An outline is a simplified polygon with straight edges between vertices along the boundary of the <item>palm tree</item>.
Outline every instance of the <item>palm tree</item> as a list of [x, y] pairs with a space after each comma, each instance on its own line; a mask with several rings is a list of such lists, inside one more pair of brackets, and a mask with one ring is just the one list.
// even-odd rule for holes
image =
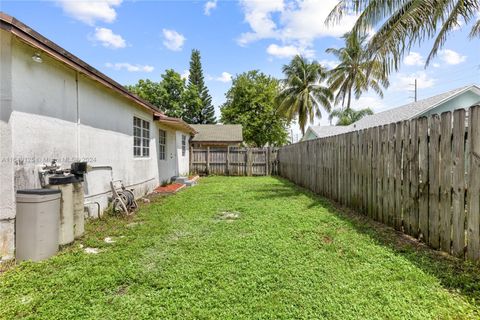
[[356, 33], [365, 34], [373, 29], [377, 31], [369, 41], [368, 50], [370, 54], [382, 59], [389, 74], [393, 70], [398, 70], [403, 55], [409, 52], [413, 45], [417, 44], [429, 39], [435, 39], [425, 64], [427, 65], [443, 46], [450, 33], [459, 27], [461, 23], [468, 24], [474, 21], [469, 38], [480, 37], [480, 18], [475, 18], [480, 10], [480, 0], [406, 0], [384, 1], [358, 0], [341, 0], [332, 11], [327, 19], [327, 23], [338, 23], [344, 15], [352, 13], [360, 15], [351, 31]]
[[359, 109], [361, 110], [355, 110], [351, 108], [347, 109], [339, 109], [333, 110], [330, 114], [329, 118], [330, 122], [334, 117], [338, 118], [338, 120], [336, 124], [338, 126], [346, 126], [351, 124], [355, 122], [368, 115], [372, 115], [373, 111], [369, 108]]
[[278, 111], [286, 116], [289, 122], [297, 117], [303, 135], [305, 132], [305, 127], [309, 119], [312, 124], [315, 116], [321, 119], [321, 113], [320, 106], [323, 106], [328, 112], [332, 109], [330, 102], [333, 98], [331, 91], [320, 83], [326, 79], [326, 69], [315, 61], [310, 62], [300, 55], [296, 55], [288, 65], [284, 65], [282, 70], [286, 78], [282, 82], [282, 89], [277, 98], [278, 107]]
[[388, 87], [389, 83], [384, 67], [379, 59], [371, 59], [367, 53], [364, 44], [366, 40], [366, 36], [359, 36], [355, 33], [348, 33], [343, 36], [345, 43], [345, 47], [337, 49], [332, 47], [325, 51], [334, 55], [340, 60], [340, 64], [328, 72], [328, 83], [332, 92], [336, 92], [335, 99], [335, 104], [340, 105], [347, 110], [350, 109], [352, 90], [355, 94], [357, 100], [362, 94], [372, 88], [379, 96], [383, 98], [383, 92], [381, 87]]

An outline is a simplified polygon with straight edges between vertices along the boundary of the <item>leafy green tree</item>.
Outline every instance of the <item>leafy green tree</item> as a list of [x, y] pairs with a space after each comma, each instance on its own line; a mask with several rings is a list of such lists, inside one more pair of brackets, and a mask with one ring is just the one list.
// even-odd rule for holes
[[338, 118], [336, 125], [339, 126], [347, 126], [359, 120], [368, 115], [372, 115], [373, 111], [369, 108], [359, 109], [361, 110], [355, 110], [351, 108], [346, 108], [342, 109], [338, 109], [334, 110], [330, 113], [329, 120], [333, 120], [334, 118]]
[[203, 105], [196, 85], [189, 85], [184, 92], [182, 99], [184, 106], [183, 120], [184, 120], [188, 123], [194, 124], [201, 123], [202, 119], [201, 120], [202, 107]]
[[409, 52], [413, 45], [421, 43], [426, 40], [435, 39], [426, 62], [426, 66], [443, 46], [451, 33], [462, 23], [466, 25], [473, 22], [470, 34], [471, 39], [480, 37], [480, 19], [477, 15], [480, 7], [480, 0], [456, 0], [442, 1], [410, 0], [382, 1], [360, 0], [341, 0], [332, 11], [327, 19], [328, 23], [339, 23], [346, 14], [354, 13], [359, 15], [352, 31], [358, 34], [365, 34], [373, 29], [377, 30], [368, 43], [368, 53], [383, 60], [388, 73], [399, 68], [403, 55]]
[[355, 98], [359, 99], [362, 94], [371, 88], [381, 97], [383, 97], [383, 92], [381, 87], [388, 87], [389, 83], [383, 64], [380, 60], [372, 57], [367, 52], [364, 44], [366, 40], [366, 36], [359, 36], [354, 33], [346, 33], [343, 38], [345, 41], [345, 47], [341, 48], [330, 48], [325, 51], [333, 54], [340, 60], [340, 64], [328, 72], [328, 83], [331, 91], [335, 93], [335, 104], [350, 110], [352, 90], [355, 94]]
[[167, 115], [174, 117], [182, 117], [184, 112], [183, 110], [184, 106], [183, 99], [185, 88], [185, 82], [178, 73], [171, 69], [168, 69], [161, 75], [162, 79], [160, 82], [155, 82], [148, 79], [142, 80], [144, 79], [139, 80], [137, 84], [128, 86], [126, 86], [127, 89], [141, 98], [149, 102]]
[[[202, 124], [211, 124], [216, 123], [215, 112], [214, 107], [211, 102], [212, 99], [206, 86], [204, 80], [203, 72], [202, 68], [200, 52], [194, 49], [191, 54], [190, 66], [189, 73], [188, 82], [188, 86], [191, 90], [190, 94], [196, 90], [190, 87], [195, 86], [198, 92], [200, 98], [202, 102], [202, 108], [198, 111], [195, 106], [191, 106], [187, 105], [187, 107], [193, 109], [186, 112], [190, 114], [190, 119], [194, 119], [195, 122], [191, 123]], [[196, 113], [194, 117], [192, 113]]]
[[313, 123], [314, 117], [321, 118], [320, 106], [323, 106], [327, 111], [331, 111], [331, 106], [330, 101], [333, 97], [331, 91], [320, 83], [326, 78], [326, 70], [318, 62], [314, 61], [310, 62], [301, 56], [297, 55], [293, 59], [288, 65], [284, 65], [282, 71], [286, 77], [281, 84], [283, 88], [277, 97], [278, 107], [278, 111], [286, 116], [289, 122], [297, 117], [303, 135], [305, 133], [305, 129], [308, 119]]
[[140, 79], [137, 84], [133, 85], [128, 85], [124, 87], [128, 90], [144, 100], [147, 101], [161, 110], [163, 109], [161, 103], [162, 99], [163, 91], [160, 85], [160, 83], [152, 81], [149, 79]]
[[184, 110], [183, 98], [185, 89], [185, 81], [182, 79], [180, 74], [176, 72], [172, 69], [167, 69], [162, 76], [162, 81], [160, 82], [161, 92], [161, 100], [162, 110], [169, 116], [180, 118], [183, 116]]
[[241, 124], [243, 127], [243, 133], [244, 139], [247, 144], [259, 147], [268, 145], [283, 145], [287, 143], [288, 131], [287, 133], [288, 122], [285, 116], [276, 112], [276, 108], [275, 99], [279, 92], [279, 81], [262, 73], [257, 70], [246, 72], [236, 76], [232, 82], [232, 86], [226, 94], [226, 102], [221, 108], [221, 121], [226, 124]]

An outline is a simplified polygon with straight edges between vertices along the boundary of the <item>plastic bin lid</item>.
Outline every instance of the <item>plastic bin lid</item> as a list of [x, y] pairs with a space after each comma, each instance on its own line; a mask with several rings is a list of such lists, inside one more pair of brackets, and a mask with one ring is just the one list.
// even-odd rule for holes
[[72, 174], [65, 175], [61, 174], [50, 176], [48, 182], [51, 185], [60, 185], [74, 183], [78, 182], [77, 178]]
[[18, 190], [17, 193], [18, 194], [40, 195], [49, 195], [54, 194], [61, 193], [61, 190], [55, 189], [26, 189], [24, 190]]

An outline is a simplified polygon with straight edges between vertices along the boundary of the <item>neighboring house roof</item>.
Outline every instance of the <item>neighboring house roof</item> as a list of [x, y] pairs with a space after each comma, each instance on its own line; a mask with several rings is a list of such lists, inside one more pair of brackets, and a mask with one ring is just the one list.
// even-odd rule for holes
[[216, 124], [207, 124], [203, 125], [190, 125], [198, 132], [192, 140], [194, 142], [225, 142], [238, 143], [243, 142], [243, 132], [242, 125], [233, 124], [233, 125], [228, 124], [224, 125]]
[[349, 127], [347, 126], [323, 126], [319, 125], [317, 126], [310, 126], [305, 134], [305, 137], [308, 137], [310, 132], [315, 136], [318, 138], [322, 137], [326, 137], [333, 136], [335, 135], [344, 133], [349, 131]]
[[318, 138], [327, 137], [347, 132], [399, 122], [401, 121], [413, 119], [420, 116], [465, 92], [472, 90], [478, 94], [480, 100], [480, 87], [476, 85], [470, 85], [455, 89], [424, 99], [371, 115], [369, 115], [348, 126], [310, 126], [304, 138], [308, 139], [307, 133], [311, 132]]
[[352, 130], [356, 130], [388, 124], [415, 118], [436, 107], [446, 101], [458, 95], [471, 89], [478, 90], [480, 95], [480, 87], [473, 85], [469, 85], [424, 99], [395, 108], [364, 117], [350, 126]]
[[[0, 28], [12, 34], [17, 37], [25, 43], [47, 54], [53, 58], [67, 65], [71, 68], [111, 89], [140, 106], [148, 110], [152, 115], [159, 114], [163, 114], [158, 108], [128, 91], [125, 87], [104, 74], [74, 55], [21, 22], [15, 18], [0, 11]], [[196, 132], [181, 119], [175, 118], [170, 118], [171, 120], [179, 123], [184, 129], [193, 134]], [[162, 122], [161, 118], [159, 121]]]

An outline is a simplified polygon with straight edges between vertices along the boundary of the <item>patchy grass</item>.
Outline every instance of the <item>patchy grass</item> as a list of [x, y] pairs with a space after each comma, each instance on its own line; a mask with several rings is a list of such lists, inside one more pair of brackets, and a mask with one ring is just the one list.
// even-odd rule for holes
[[[268, 177], [256, 178], [215, 177], [202, 179], [200, 185], [167, 198], [158, 198], [142, 208], [133, 219], [112, 218], [88, 223], [86, 236], [67, 248], [59, 255], [41, 263], [23, 263], [0, 275], [0, 318], [87, 319], [302, 319], [472, 319], [480, 317], [480, 267], [443, 256], [403, 237], [390, 229], [335, 208], [331, 203], [283, 180]], [[99, 248], [99, 254], [86, 254], [80, 246]], [[114, 242], [105, 242], [105, 237], [110, 237]]]

